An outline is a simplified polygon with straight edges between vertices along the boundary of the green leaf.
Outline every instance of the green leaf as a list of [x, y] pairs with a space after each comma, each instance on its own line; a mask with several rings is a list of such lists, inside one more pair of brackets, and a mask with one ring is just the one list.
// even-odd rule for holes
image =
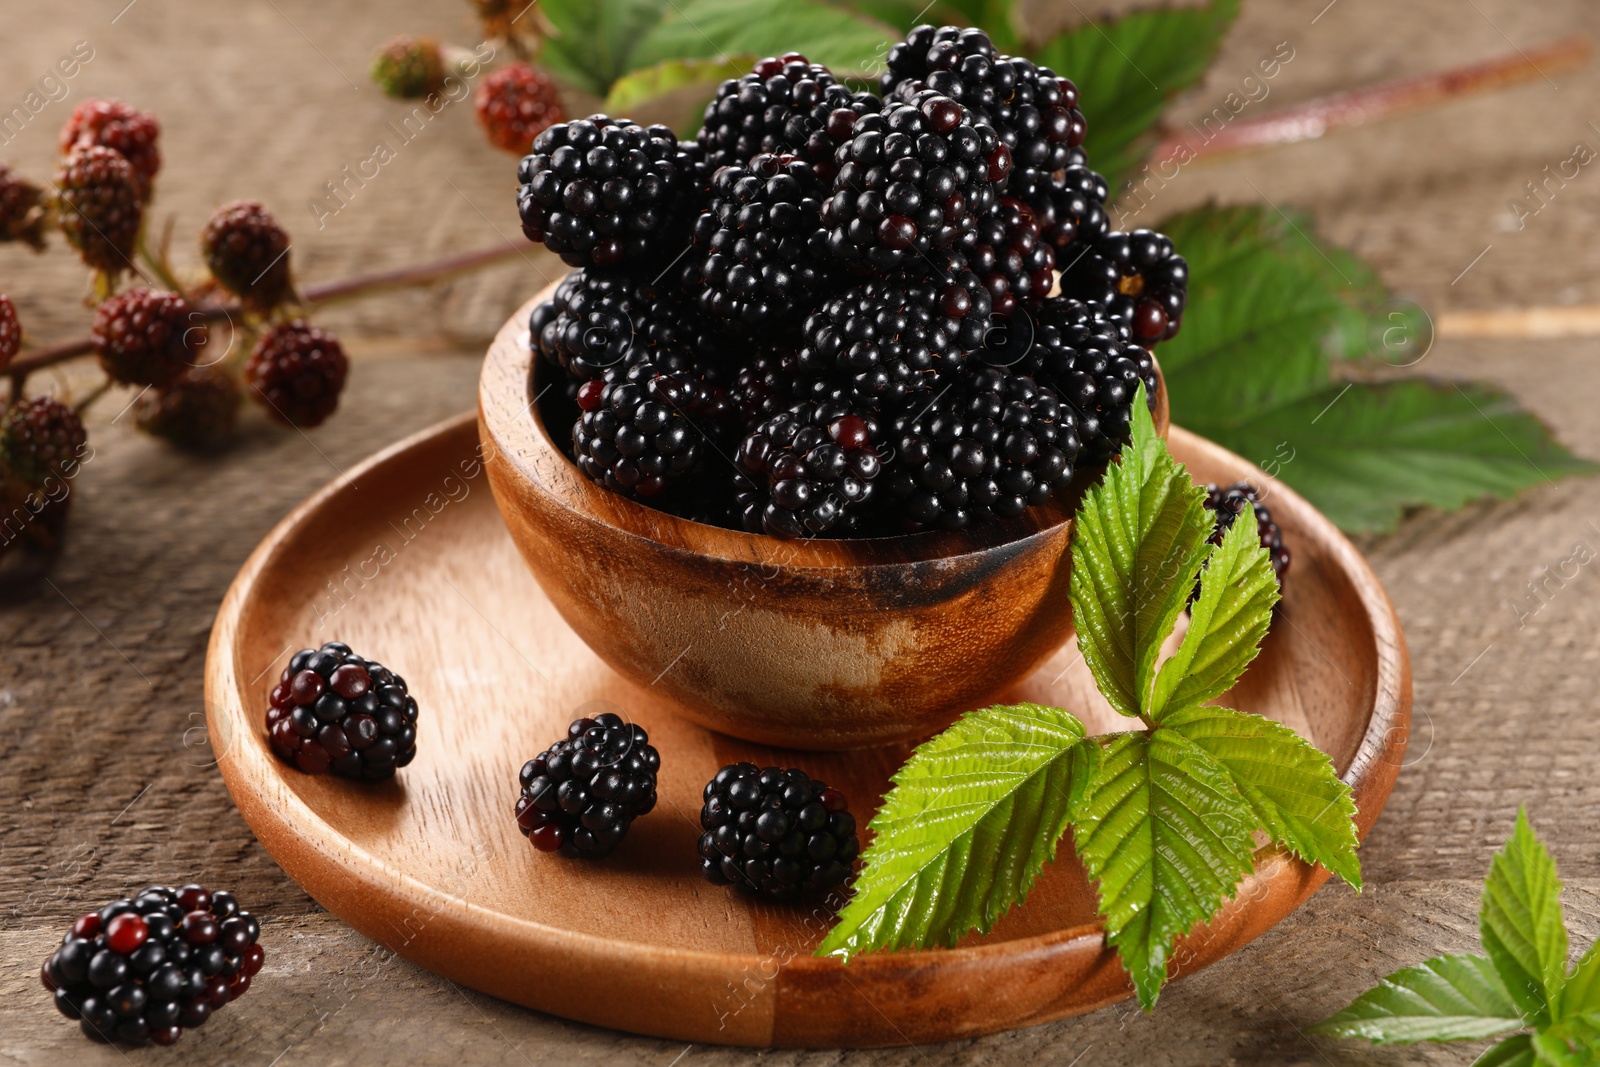
[[1563, 985], [1556, 1007], [1556, 1018], [1564, 1018], [1580, 1014], [1600, 1012], [1600, 942], [1593, 943]]
[[1484, 1052], [1478, 1059], [1474, 1061], [1472, 1067], [1533, 1067], [1536, 1062], [1531, 1035], [1522, 1033], [1504, 1039]]
[[1212, 916], [1252, 867], [1252, 814], [1223, 768], [1202, 749], [1176, 732], [1162, 728], [1114, 736], [1072, 821], [1077, 851], [1090, 877], [1098, 882], [1099, 911], [1105, 919], [1108, 942], [1117, 950], [1146, 1012], [1153, 1008], [1165, 978], [1172, 941]]
[[666, 17], [650, 29], [630, 55], [631, 69], [676, 59], [711, 58], [725, 59], [735, 54], [780, 55], [799, 46], [812, 62], [825, 64], [841, 77], [863, 73], [876, 73], [881, 67], [881, 57], [899, 36], [893, 29], [845, 9], [809, 0], [671, 0]]
[[1319, 863], [1359, 891], [1362, 885], [1355, 823], [1356, 809], [1349, 786], [1340, 780], [1328, 756], [1287, 726], [1260, 716], [1206, 705], [1174, 712], [1160, 722], [1162, 727], [1178, 732], [1211, 755], [1227, 772], [1271, 839], [1311, 863]]
[[894, 28], [901, 39], [916, 25], [969, 25], [982, 27], [998, 50], [1011, 54], [1018, 54], [1020, 41], [1015, 22], [1015, 0], [936, 0], [930, 3], [923, 0], [847, 0], [847, 6]]
[[554, 32], [544, 41], [539, 62], [572, 85], [595, 96], [604, 97], [617, 79], [640, 64], [633, 62], [633, 54], [650, 29], [660, 23], [670, 10], [671, 0], [542, 0], [540, 10]]
[[[636, 70], [620, 78], [613, 83], [605, 103], [606, 112], [613, 115], [631, 115], [642, 104], [667, 94], [703, 87], [705, 92], [698, 102], [701, 106], [712, 98], [721, 82], [740, 77], [752, 69], [758, 58], [745, 53], [725, 59], [688, 59], [672, 60]], [[699, 125], [701, 108], [695, 107], [693, 128], [679, 130], [680, 135], [692, 135]]]
[[1098, 746], [1083, 742], [1084, 728], [1076, 718], [1058, 709], [1022, 703], [973, 711], [919, 748], [893, 778], [893, 786], [870, 825], [873, 841], [863, 854], [864, 866], [854, 885], [854, 895], [816, 951], [847, 960], [860, 951], [953, 944], [969, 930], [987, 931], [1001, 914], [1024, 897], [1045, 862], [1051, 858], [1098, 759]]
[[1054, 38], [1030, 57], [1073, 81], [1079, 87], [1088, 130], [1085, 146], [1092, 166], [1106, 176], [1114, 193], [1124, 177], [1136, 167], [1156, 141], [1154, 128], [1169, 100], [1198, 83], [1213, 60], [1238, 10], [1238, 0], [1214, 0], [1203, 7], [1141, 12], [1108, 21], [1088, 23]]
[[1537, 1057], [1535, 1062], [1543, 1067], [1591, 1067], [1600, 1062], [1600, 1012], [1572, 1016], [1539, 1031], [1532, 1037], [1532, 1045]]
[[1566, 475], [1595, 473], [1600, 466], [1568, 453], [1537, 418], [1520, 409], [1513, 398], [1491, 385], [1410, 380], [1376, 384], [1330, 385], [1319, 392], [1258, 415], [1249, 426], [1232, 427], [1209, 423], [1205, 418], [1185, 420], [1189, 428], [1271, 468], [1346, 531], [1382, 532], [1393, 529], [1405, 508], [1425, 505], [1451, 510], [1484, 496], [1510, 497], [1529, 486]]
[[1149, 712], [1158, 723], [1169, 709], [1181, 709], [1205, 703], [1230, 689], [1257, 655], [1280, 594], [1269, 553], [1261, 544], [1257, 528], [1246, 520], [1232, 523], [1219, 546], [1210, 553], [1201, 572], [1200, 594], [1190, 606], [1190, 626], [1176, 653], [1162, 665], [1156, 679]]
[[1493, 859], [1483, 893], [1480, 917], [1480, 939], [1515, 1001], [1527, 1016], [1547, 1019], [1566, 979], [1568, 942], [1559, 900], [1561, 885], [1553, 859], [1531, 829], [1524, 810], [1519, 810], [1516, 826], [1505, 847]]
[[1195, 485], [1155, 432], [1141, 385], [1133, 405], [1132, 439], [1100, 483], [1087, 492], [1077, 514], [1071, 549], [1073, 566], [1070, 594], [1080, 649], [1102, 693], [1116, 710], [1132, 717], [1145, 711], [1160, 645], [1172, 631], [1206, 551], [1212, 522], [1203, 505], [1204, 490]]
[[1523, 1018], [1490, 959], [1476, 955], [1447, 955], [1392, 973], [1348, 1007], [1313, 1027], [1312, 1032], [1338, 1037], [1362, 1039], [1379, 1044], [1406, 1044], [1424, 1041], [1438, 1042], [1487, 1038], [1525, 1026]]

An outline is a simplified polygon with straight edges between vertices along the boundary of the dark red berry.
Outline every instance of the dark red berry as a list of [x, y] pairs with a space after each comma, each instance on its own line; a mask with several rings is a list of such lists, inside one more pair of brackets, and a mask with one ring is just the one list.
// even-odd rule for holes
[[44, 236], [48, 219], [43, 191], [36, 185], [23, 178], [4, 163], [0, 163], [0, 243], [18, 241], [26, 243], [37, 251], [45, 247]]
[[98, 912], [90, 912], [79, 917], [75, 922], [72, 928], [72, 933], [75, 938], [88, 940], [94, 938], [100, 929], [101, 921]]
[[140, 202], [149, 201], [153, 181], [160, 169], [162, 160], [159, 148], [160, 124], [153, 115], [116, 100], [85, 100], [77, 105], [60, 135], [60, 149], [64, 156], [81, 147], [102, 146], [115, 151], [127, 160], [135, 177]]
[[63, 234], [88, 267], [114, 277], [131, 267], [144, 208], [137, 176], [127, 160], [112, 148], [97, 145], [75, 148], [62, 160], [55, 177], [57, 219]]
[[249, 309], [261, 313], [269, 312], [290, 295], [291, 287], [289, 235], [258, 201], [239, 201], [217, 208], [201, 233], [201, 250], [210, 272], [224, 288], [240, 297]]
[[204, 322], [178, 293], [136, 288], [107, 299], [96, 310], [91, 331], [96, 353], [106, 373], [120, 383], [163, 387], [197, 364], [209, 336]]
[[513, 63], [489, 73], [480, 84], [475, 95], [475, 111], [491, 144], [519, 156], [528, 153], [536, 137], [564, 118], [559, 92], [553, 80], [543, 72], [525, 63]]
[[53, 474], [60, 474], [68, 464], [81, 458], [87, 441], [86, 431], [80, 418], [73, 409], [54, 397], [38, 396], [14, 404], [0, 419], [0, 463], [30, 486], [43, 486]]
[[330, 680], [332, 689], [347, 700], [355, 700], [368, 691], [371, 686], [371, 678], [365, 669], [358, 664], [348, 663], [335, 669]]
[[348, 361], [338, 341], [332, 334], [303, 322], [298, 321], [270, 328], [255, 345], [245, 369], [245, 377], [251, 396], [264, 407], [272, 418], [287, 425], [310, 428], [320, 425], [336, 410], [348, 372]]

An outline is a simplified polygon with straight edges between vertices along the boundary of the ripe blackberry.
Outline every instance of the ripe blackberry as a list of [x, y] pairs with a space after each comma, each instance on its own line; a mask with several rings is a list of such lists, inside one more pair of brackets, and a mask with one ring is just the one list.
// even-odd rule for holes
[[519, 828], [537, 850], [590, 859], [605, 858], [625, 836], [634, 820], [654, 809], [660, 758], [643, 728], [627, 723], [613, 712], [573, 720], [565, 736], [522, 767], [519, 777], [521, 792], [514, 809]]
[[630, 120], [596, 116], [555, 125], [540, 133], [519, 166], [518, 208], [526, 236], [544, 244], [572, 266], [638, 264], [663, 255], [668, 262], [679, 253], [693, 219], [703, 205], [702, 170], [695, 145], [681, 146], [668, 126], [641, 127]]
[[843, 263], [875, 270], [900, 269], [918, 272], [928, 269], [934, 251], [952, 248], [996, 202], [996, 185], [1010, 175], [1010, 155], [991, 126], [975, 120], [957, 102], [931, 92], [916, 93], [915, 101], [886, 103], [882, 113], [860, 116], [834, 156], [839, 168], [821, 214], [830, 254]]
[[1107, 317], [1098, 305], [1058, 296], [1047, 301], [1034, 317], [1034, 338], [1028, 353], [1014, 368], [1049, 386], [1078, 413], [1078, 433], [1083, 445], [1083, 464], [1100, 464], [1113, 457], [1130, 438], [1131, 403], [1141, 380], [1145, 384], [1149, 408], [1155, 408], [1157, 383], [1154, 362], [1148, 350], [1128, 340], [1128, 327], [1123, 321]]
[[530, 343], [534, 350], [578, 381], [618, 377], [634, 364], [647, 361], [670, 371], [719, 376], [718, 340], [669, 290], [643, 277], [591, 268], [572, 271], [558, 286], [551, 299], [536, 306], [530, 316]]
[[709, 208], [698, 217], [693, 231], [697, 258], [685, 291], [698, 292], [700, 306], [711, 315], [751, 330], [788, 317], [801, 318], [822, 292], [828, 280], [826, 244], [820, 225], [820, 204], [828, 192], [807, 163], [792, 155], [761, 153], [747, 163], [723, 166], [712, 180]]
[[1034, 307], [1047, 297], [1054, 284], [1055, 257], [1052, 247], [1040, 239], [1040, 228], [1031, 211], [1022, 201], [1003, 196], [996, 211], [980, 220], [973, 232], [963, 240], [962, 251], [969, 266], [983, 281], [991, 296], [993, 314], [1008, 318], [1018, 306]]
[[21, 348], [22, 331], [13, 301], [4, 294], [0, 294], [0, 372], [3, 372]]
[[1267, 506], [1261, 502], [1259, 490], [1251, 483], [1242, 481], [1225, 487], [1208, 483], [1205, 507], [1215, 514], [1215, 530], [1209, 539], [1212, 544], [1220, 545], [1225, 533], [1244, 511], [1247, 505], [1253, 509], [1261, 544], [1269, 551], [1273, 571], [1281, 587], [1291, 561], [1290, 554], [1284, 543], [1282, 532], [1273, 519]]
[[155, 116], [115, 100], [86, 100], [77, 105], [60, 134], [60, 151], [65, 156], [82, 147], [101, 146], [117, 151], [130, 165], [133, 172], [139, 201], [146, 204], [150, 198], [153, 181], [160, 169], [162, 160], [159, 146], [160, 126]]
[[69, 244], [78, 251], [86, 266], [113, 277], [131, 266], [135, 243], [140, 229], [143, 208], [134, 169], [115, 149], [97, 145], [76, 147], [62, 160], [55, 177], [58, 223]]
[[62, 1015], [78, 1021], [84, 1034], [96, 1042], [171, 1045], [188, 1029], [198, 1027], [223, 1006], [246, 994], [266, 955], [259, 943], [260, 922], [229, 893], [192, 884], [179, 887], [149, 886], [133, 898], [120, 899], [79, 917], [41, 967], [40, 977]]
[[909, 397], [928, 393], [940, 372], [953, 371], [963, 363], [966, 353], [982, 348], [993, 304], [988, 290], [959, 255], [935, 253], [936, 265], [926, 277], [891, 276], [870, 279], [824, 302], [802, 325], [802, 347], [795, 361], [800, 377], [844, 379], [862, 402], [878, 401], [892, 406]]
[[722, 167], [748, 164], [758, 153], [797, 153], [811, 163], [827, 165], [840, 138], [829, 134], [847, 132], [850, 120], [827, 121], [835, 110], [859, 113], [875, 109], [873, 104], [841, 85], [826, 67], [808, 62], [802, 54], [793, 52], [777, 57], [767, 57], [756, 63], [751, 73], [723, 82], [714, 98], [706, 107], [697, 140], [704, 152], [707, 168], [713, 173]]
[[97, 307], [90, 334], [101, 365], [109, 376], [120, 383], [160, 387], [172, 381], [197, 362], [208, 338], [207, 329], [182, 296], [172, 292], [135, 288], [107, 299]]
[[224, 443], [232, 436], [243, 394], [232, 375], [213, 364], [190, 369], [177, 379], [158, 389], [147, 390], [135, 403], [136, 423], [139, 429], [189, 451], [202, 452]]
[[1055, 248], [1057, 266], [1063, 269], [1077, 258], [1086, 244], [1105, 234], [1109, 226], [1105, 205], [1109, 191], [1106, 179], [1083, 164], [1069, 166], [1057, 175], [1039, 171], [1017, 171], [1008, 186], [1008, 194], [1029, 206], [1040, 227], [1041, 239]]
[[1172, 338], [1178, 331], [1187, 296], [1188, 267], [1184, 258], [1176, 254], [1169, 237], [1143, 228], [1129, 233], [1109, 232], [1089, 243], [1079, 254], [1062, 259], [1061, 294], [1102, 304], [1110, 314], [1129, 322], [1134, 338], [1145, 345]]
[[476, 90], [474, 104], [477, 116], [491, 144], [503, 150], [520, 156], [528, 153], [536, 137], [565, 118], [557, 86], [548, 75], [526, 63], [514, 63], [490, 72]]
[[742, 524], [747, 530], [784, 538], [810, 536], [833, 532], [850, 535], [865, 504], [872, 498], [873, 482], [883, 467], [875, 442], [879, 422], [870, 410], [856, 410], [842, 402], [803, 402], [766, 421], [742, 441], [734, 460], [743, 479], [741, 483]]
[[44, 236], [47, 219], [42, 190], [22, 177], [3, 163], [0, 163], [0, 243], [15, 241], [25, 242], [36, 250], [42, 250], [45, 246]]
[[297, 321], [273, 327], [263, 334], [254, 347], [245, 368], [245, 380], [251, 396], [265, 407], [271, 417], [284, 424], [304, 428], [319, 426], [336, 410], [348, 371], [348, 361], [338, 341], [332, 334], [303, 322]]
[[388, 95], [398, 98], [417, 98], [442, 89], [444, 78], [444, 59], [438, 43], [431, 38], [402, 35], [389, 40], [375, 54], [370, 73], [371, 79]]
[[822, 892], [840, 885], [850, 877], [859, 846], [855, 820], [842, 793], [796, 769], [758, 768], [749, 762], [725, 765], [704, 788], [698, 849], [703, 877], [717, 885], [734, 885], [743, 891], [788, 900], [808, 891]]
[[609, 382], [591, 381], [580, 387], [576, 401], [582, 413], [571, 429], [576, 464], [588, 478], [617, 493], [647, 499], [658, 497], [689, 473], [701, 454], [703, 432], [693, 419], [703, 413], [707, 398], [701, 384], [689, 375], [664, 370], [651, 362], [633, 364], [623, 376]]
[[997, 517], [1013, 517], [1049, 499], [1054, 490], [1071, 479], [1081, 448], [1076, 414], [1051, 389], [1026, 376], [995, 367], [983, 367], [921, 409], [903, 414], [894, 421], [888, 440], [894, 454], [884, 479], [904, 526], [912, 531], [928, 528], [960, 529]]
[[201, 250], [210, 271], [223, 287], [243, 300], [247, 307], [260, 314], [272, 310], [290, 294], [289, 235], [259, 202], [238, 201], [218, 208], [211, 216], [201, 234]]
[[418, 706], [401, 677], [380, 664], [358, 656], [344, 643], [329, 642], [317, 649], [305, 649], [295, 654], [271, 691], [265, 720], [271, 748], [279, 758], [307, 774], [333, 773], [343, 777], [367, 780], [385, 780], [415, 759]]
[[72, 408], [53, 397], [39, 396], [14, 403], [0, 419], [0, 457], [15, 475], [31, 486], [42, 486], [52, 474], [59, 474], [67, 463], [79, 459], [87, 441], [86, 431], [80, 418]]

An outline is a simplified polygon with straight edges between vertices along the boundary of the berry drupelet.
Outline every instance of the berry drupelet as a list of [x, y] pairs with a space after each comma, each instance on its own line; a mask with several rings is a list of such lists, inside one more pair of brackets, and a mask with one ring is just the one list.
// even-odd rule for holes
[[133, 172], [138, 198], [141, 203], [149, 202], [153, 183], [162, 163], [159, 146], [160, 126], [155, 116], [115, 100], [86, 100], [77, 105], [60, 134], [60, 150], [64, 156], [81, 147], [101, 146], [115, 151], [128, 162]]
[[888, 438], [895, 457], [883, 479], [904, 528], [911, 531], [933, 528], [960, 529], [995, 518], [1020, 516], [1027, 507], [1044, 503], [1056, 489], [1071, 479], [1081, 449], [1076, 413], [1051, 390], [1026, 376], [996, 367], [984, 367], [927, 405], [896, 418]]
[[19, 241], [26, 243], [37, 251], [45, 247], [44, 237], [47, 219], [43, 191], [0, 162], [0, 243]]
[[124, 384], [160, 387], [174, 380], [198, 362], [208, 337], [208, 330], [181, 295], [172, 292], [135, 288], [107, 299], [97, 307], [90, 334], [103, 369], [113, 379]]
[[279, 758], [308, 774], [332, 773], [343, 777], [370, 780], [385, 780], [415, 759], [418, 707], [403, 678], [378, 663], [361, 658], [340, 642], [330, 642], [317, 649], [304, 649], [294, 655], [270, 694], [266, 722], [270, 745]]
[[571, 265], [611, 267], [641, 262], [662, 254], [669, 260], [679, 252], [692, 220], [704, 205], [703, 168], [696, 157], [698, 146], [681, 146], [668, 126], [646, 126], [600, 114], [552, 126], [539, 134], [519, 168], [518, 207], [525, 235], [544, 244]]
[[1077, 254], [1063, 257], [1062, 295], [1103, 304], [1109, 313], [1129, 323], [1134, 338], [1146, 346], [1176, 335], [1187, 298], [1188, 266], [1183, 257], [1176, 254], [1170, 238], [1143, 228], [1130, 233], [1110, 232], [1102, 235]]
[[571, 430], [576, 463], [587, 477], [613, 491], [646, 499], [659, 497], [694, 468], [704, 435], [693, 419], [702, 413], [708, 397], [701, 383], [688, 374], [669, 372], [648, 361], [632, 365], [624, 376], [608, 382], [590, 381], [578, 389], [577, 404], [581, 413]]
[[1003, 197], [994, 212], [980, 220], [973, 232], [963, 240], [962, 251], [970, 268], [982, 279], [992, 298], [993, 314], [1007, 318], [1019, 307], [1034, 307], [1047, 297], [1054, 284], [1055, 255], [1051, 245], [1041, 240], [1039, 225], [1027, 205], [1011, 197]]
[[55, 176], [57, 220], [64, 236], [88, 267], [114, 277], [132, 266], [132, 258], [142, 219], [143, 206], [135, 171], [126, 159], [114, 149], [98, 145], [77, 146], [62, 161]]
[[242, 299], [246, 306], [257, 313], [269, 312], [291, 294], [289, 235], [259, 202], [239, 201], [216, 209], [201, 233], [201, 251], [211, 273], [224, 288]]
[[1261, 500], [1260, 491], [1249, 482], [1240, 482], [1225, 486], [1208, 484], [1205, 505], [1215, 516], [1215, 529], [1209, 540], [1214, 544], [1220, 544], [1225, 533], [1247, 508], [1252, 509], [1261, 544], [1270, 552], [1272, 568], [1281, 588], [1291, 560], [1280, 529], [1273, 519], [1268, 508]]
[[474, 102], [477, 117], [491, 144], [503, 150], [520, 156], [526, 154], [538, 136], [564, 118], [558, 88], [548, 75], [526, 63], [514, 63], [490, 72], [476, 90]]
[[537, 850], [598, 860], [609, 854], [625, 836], [634, 820], [652, 811], [657, 801], [656, 782], [661, 760], [643, 728], [627, 723], [613, 712], [573, 720], [564, 738], [524, 765], [519, 776], [521, 791], [514, 809], [519, 828]]
[[187, 1030], [200, 1026], [215, 1012], [246, 993], [264, 961], [259, 920], [241, 908], [232, 894], [192, 884], [176, 888], [150, 885], [132, 899], [121, 899], [80, 917], [41, 968], [41, 980], [61, 1014], [78, 1021], [85, 1035], [96, 1042], [171, 1045]]
[[73, 409], [54, 397], [38, 396], [13, 404], [0, 419], [0, 460], [19, 478], [32, 487], [42, 486], [52, 474], [60, 474], [66, 465], [79, 459], [87, 442], [87, 435], [81, 419]]
[[712, 884], [733, 885], [744, 891], [780, 899], [792, 899], [807, 891], [824, 892], [841, 885], [849, 878], [859, 849], [855, 820], [842, 793], [796, 769], [760, 768], [748, 762], [724, 766], [704, 788], [701, 824], [704, 831], [698, 843], [702, 874]]
[[263, 334], [254, 347], [245, 368], [245, 380], [252, 397], [266, 408], [269, 415], [283, 424], [303, 428], [317, 427], [336, 410], [348, 372], [348, 361], [339, 343], [333, 335], [306, 323], [297, 321], [272, 327]]
[[879, 427], [870, 410], [862, 414], [843, 402], [802, 403], [764, 422], [742, 442], [734, 460], [742, 478], [741, 483], [742, 524], [747, 530], [789, 539], [831, 532], [846, 536], [856, 533], [863, 506], [870, 500], [874, 481], [883, 465], [873, 441]]
[[227, 441], [232, 435], [242, 401], [242, 391], [232, 375], [220, 368], [208, 365], [189, 369], [180, 377], [160, 388], [145, 391], [134, 404], [136, 424], [140, 430], [168, 441], [180, 448], [198, 452], [213, 448]]

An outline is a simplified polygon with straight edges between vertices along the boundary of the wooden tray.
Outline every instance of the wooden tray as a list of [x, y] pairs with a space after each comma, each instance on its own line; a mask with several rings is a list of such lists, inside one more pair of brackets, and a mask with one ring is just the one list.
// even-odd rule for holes
[[[321, 491], [285, 519], [248, 560], [219, 610], [206, 669], [209, 724], [225, 783], [267, 851], [321, 904], [367, 936], [448, 979], [511, 1001], [589, 1023], [696, 1042], [789, 1046], [870, 1046], [936, 1042], [1044, 1022], [1121, 1000], [1131, 991], [1096, 922], [1093, 892], [1067, 843], [1024, 906], [956, 949], [864, 957], [847, 967], [808, 955], [832, 917], [814, 907], [761, 905], [700, 880], [695, 849], [701, 788], [720, 765], [739, 759], [798, 766], [844, 789], [863, 826], [907, 748], [836, 754], [776, 752], [711, 733], [675, 716], [657, 691], [631, 685], [605, 667], [560, 620], [512, 546], [483, 477], [474, 419], [466, 415], [386, 450]], [[1363, 835], [1377, 818], [1401, 766], [1412, 690], [1402, 633], [1382, 588], [1353, 547], [1305, 502], [1241, 459], [1174, 427], [1169, 443], [1199, 480], [1262, 482], [1294, 555], [1283, 611], [1230, 704], [1290, 723], [1331, 755], [1355, 791]], [[404, 674], [422, 709], [417, 760], [394, 781], [376, 787], [293, 772], [271, 756], [262, 727], [267, 693], [293, 650], [337, 638]], [[648, 729], [662, 756], [659, 806], [599, 865], [536, 853], [517, 832], [511, 812], [520, 765], [562, 734], [569, 720], [613, 706]], [[1232, 904], [1179, 947], [1177, 972], [1197, 970], [1250, 941], [1302, 903], [1328, 876], [1266, 847]], [[1072, 643], [1006, 696], [1067, 706], [1099, 733], [1125, 726], [1100, 699]]]

